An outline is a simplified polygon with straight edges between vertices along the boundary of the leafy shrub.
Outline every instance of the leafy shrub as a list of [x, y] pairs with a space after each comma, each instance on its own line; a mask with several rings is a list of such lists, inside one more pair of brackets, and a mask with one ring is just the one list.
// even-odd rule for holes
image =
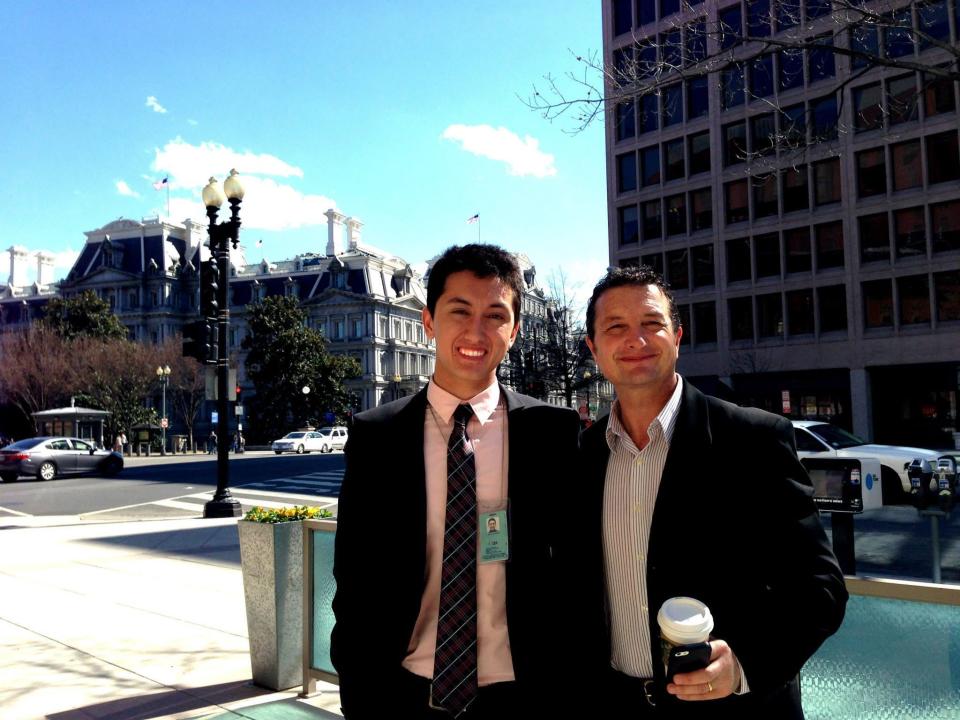
[[248, 511], [244, 517], [245, 520], [262, 523], [276, 523], [296, 521], [307, 519], [318, 519], [333, 518], [333, 513], [329, 510], [316, 507], [304, 506], [299, 506], [279, 508], [265, 508], [258, 506]]

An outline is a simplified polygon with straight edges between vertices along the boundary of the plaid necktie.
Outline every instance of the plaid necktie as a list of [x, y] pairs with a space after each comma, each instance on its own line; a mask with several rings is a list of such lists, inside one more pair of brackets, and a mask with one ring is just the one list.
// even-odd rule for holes
[[476, 474], [474, 457], [466, 446], [466, 426], [473, 412], [469, 404], [460, 404], [454, 414], [454, 427], [449, 439], [447, 456], [448, 474], [446, 514], [441, 585], [432, 696], [433, 705], [446, 709], [455, 717], [464, 711], [477, 694], [477, 676], [476, 529]]

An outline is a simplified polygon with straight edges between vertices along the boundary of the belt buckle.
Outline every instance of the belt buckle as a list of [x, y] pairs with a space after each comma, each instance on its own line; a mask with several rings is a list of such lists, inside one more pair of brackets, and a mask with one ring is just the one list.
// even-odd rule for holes
[[655, 680], [651, 679], [647, 679], [642, 681], [642, 686], [645, 698], [648, 704], [652, 707], [656, 707], [655, 694], [654, 695], [655, 685]]

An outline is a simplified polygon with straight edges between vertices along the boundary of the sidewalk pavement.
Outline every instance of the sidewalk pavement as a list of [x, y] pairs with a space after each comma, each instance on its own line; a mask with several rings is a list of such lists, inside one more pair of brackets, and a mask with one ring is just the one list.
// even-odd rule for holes
[[93, 524], [74, 517], [46, 518], [15, 518], [0, 519], [0, 716], [5, 720], [162, 720], [213, 719], [302, 720], [339, 717], [339, 697], [335, 686], [320, 683], [321, 693], [310, 699], [296, 698], [299, 688], [277, 693], [252, 686], [236, 519], [191, 519]]

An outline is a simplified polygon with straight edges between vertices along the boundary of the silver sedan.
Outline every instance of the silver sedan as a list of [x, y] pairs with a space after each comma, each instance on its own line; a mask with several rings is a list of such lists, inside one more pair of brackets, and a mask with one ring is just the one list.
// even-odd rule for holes
[[61, 475], [95, 472], [110, 476], [118, 474], [123, 468], [123, 457], [118, 453], [100, 449], [88, 441], [77, 438], [63, 437], [35, 437], [11, 443], [0, 450], [0, 478], [5, 482], [15, 482], [20, 475], [32, 475], [41, 480], [50, 480]]

